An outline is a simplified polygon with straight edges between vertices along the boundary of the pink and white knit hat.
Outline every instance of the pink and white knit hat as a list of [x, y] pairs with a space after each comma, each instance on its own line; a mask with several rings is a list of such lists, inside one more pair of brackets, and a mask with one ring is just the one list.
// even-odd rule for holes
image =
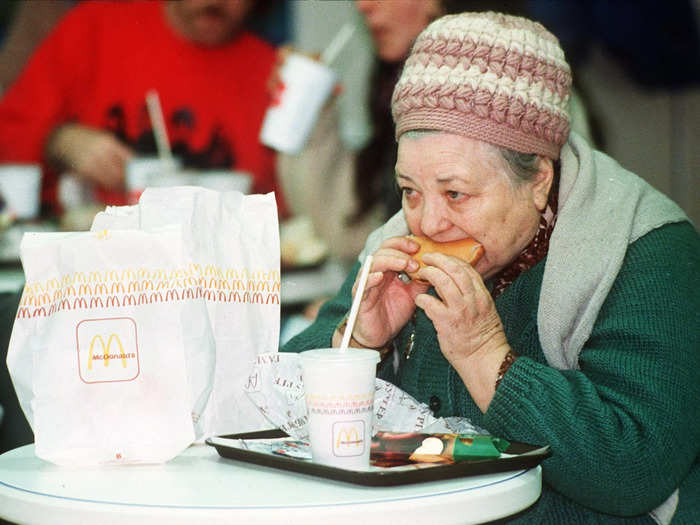
[[397, 140], [405, 131], [421, 129], [438, 130], [466, 136], [524, 153], [534, 153], [557, 159], [570, 131], [570, 119], [567, 108], [570, 94], [571, 72], [557, 39], [540, 24], [524, 18], [492, 12], [472, 13], [445, 16], [431, 23], [416, 39], [392, 96], [392, 108]]

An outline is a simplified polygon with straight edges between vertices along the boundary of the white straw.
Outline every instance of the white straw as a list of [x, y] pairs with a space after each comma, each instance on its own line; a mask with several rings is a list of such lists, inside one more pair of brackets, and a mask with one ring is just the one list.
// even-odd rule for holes
[[364, 291], [372, 261], [372, 256], [368, 255], [365, 260], [360, 277], [356, 294], [352, 303], [347, 325], [340, 346], [340, 351], [343, 352], [347, 350], [354, 327], [355, 322]]
[[146, 97], [146, 102], [149, 115], [155, 136], [159, 157], [170, 164], [173, 160], [164, 119], [160, 102], [159, 96], [157, 91], [153, 89], [147, 92]]
[[346, 22], [342, 27], [326, 48], [321, 54], [320, 61], [328, 67], [337, 57], [349, 41], [354, 33], [356, 28], [354, 24], [350, 22]]

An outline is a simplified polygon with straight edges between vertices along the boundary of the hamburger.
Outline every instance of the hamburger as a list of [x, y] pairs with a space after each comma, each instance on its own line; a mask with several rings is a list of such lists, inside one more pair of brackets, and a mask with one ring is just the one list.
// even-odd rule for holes
[[428, 238], [410, 235], [406, 237], [420, 245], [419, 250], [413, 255], [413, 259], [419, 263], [419, 269], [414, 272], [403, 272], [398, 276], [405, 282], [412, 280], [425, 284], [429, 284], [425, 281], [416, 277], [418, 271], [425, 266], [422, 260], [423, 253], [435, 252], [456, 257], [472, 265], [478, 261], [484, 253], [484, 249], [482, 245], [473, 239], [469, 237], [455, 241], [443, 242], [435, 242]]

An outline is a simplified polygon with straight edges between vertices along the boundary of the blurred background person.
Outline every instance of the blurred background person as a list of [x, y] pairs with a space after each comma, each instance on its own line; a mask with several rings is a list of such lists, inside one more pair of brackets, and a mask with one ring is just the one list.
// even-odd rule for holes
[[[75, 3], [71, 0], [37, 0], [30, 2], [14, 0], [0, 3], [0, 96], [15, 79], [25, 65], [35, 48], [52, 29], [56, 23]], [[19, 406], [5, 361], [11, 330], [19, 299], [19, 293], [10, 293], [3, 289], [0, 293], [0, 331], [0, 346], [3, 365], [0, 368], [0, 454], [19, 445], [30, 443], [33, 439], [32, 432]], [[0, 214], [6, 211], [2, 208]]]
[[[266, 192], [276, 188], [274, 177], [274, 152], [262, 146], [257, 139], [268, 97], [265, 85], [275, 59], [274, 46], [243, 28], [250, 21], [257, 33], [276, 41], [287, 39], [285, 12], [273, 0], [207, 0], [108, 2], [74, 2], [75, 7], [53, 28], [64, 2], [44, 2], [15, 2], [2, 49], [3, 71], [22, 71], [16, 79], [13, 73], [2, 78], [13, 79], [0, 102], [0, 162], [42, 163], [44, 170], [44, 219], [58, 212], [56, 189], [58, 176], [66, 170], [99, 186], [98, 196], [103, 202], [124, 203], [124, 168], [131, 157], [156, 153], [156, 146], [145, 105], [145, 93], [152, 88], [157, 88], [175, 153], [181, 155], [186, 167], [238, 169], [253, 174], [253, 191]], [[4, 413], [0, 431], [0, 453], [33, 441], [31, 430], [19, 406], [4, 360], [21, 293], [21, 284], [3, 283], [0, 292], [0, 403]], [[50, 33], [25, 64], [41, 34]], [[31, 22], [46, 15], [42, 28]]]
[[252, 191], [264, 193], [275, 190], [274, 153], [258, 142], [258, 132], [270, 98], [265, 87], [275, 59], [274, 47], [243, 28], [252, 11], [266, 7], [267, 2], [251, 0], [183, 0], [179, 1], [83, 2], [70, 11], [38, 48], [24, 70], [6, 92], [0, 104], [0, 162], [42, 162], [44, 169], [42, 200], [45, 213], [57, 213], [57, 175], [68, 172], [96, 186], [96, 200], [108, 204], [126, 204], [125, 169], [132, 157], [156, 153], [156, 142], [146, 108], [145, 95], [151, 88], [158, 91], [167, 129], [189, 128], [178, 132], [177, 154], [186, 169], [230, 169], [249, 173], [252, 177]]
[[15, 80], [36, 47], [51, 30], [59, 19], [74, 5], [74, 0], [34, 0], [30, 2], [17, 0], [6, 0], [0, 7], [0, 93]]

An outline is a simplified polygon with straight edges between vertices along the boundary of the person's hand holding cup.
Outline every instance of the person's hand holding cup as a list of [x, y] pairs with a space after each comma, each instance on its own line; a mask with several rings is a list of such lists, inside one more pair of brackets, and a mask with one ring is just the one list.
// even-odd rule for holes
[[292, 51], [289, 47], [282, 48], [278, 56], [283, 65], [277, 67], [271, 78], [273, 88], [272, 103], [266, 114], [261, 131], [260, 138], [263, 143], [283, 153], [296, 154], [302, 150], [316, 122], [322, 108], [337, 84], [337, 76], [330, 66], [349, 42], [355, 31], [354, 25], [349, 21], [338, 32], [317, 59]]
[[266, 113], [260, 135], [261, 141], [266, 145], [286, 154], [297, 154], [302, 150], [318, 118], [320, 111], [332, 92], [338, 78], [335, 72], [320, 62], [308, 56], [292, 51], [287, 51], [282, 55], [285, 61], [273, 77], [273, 86], [272, 102]]

